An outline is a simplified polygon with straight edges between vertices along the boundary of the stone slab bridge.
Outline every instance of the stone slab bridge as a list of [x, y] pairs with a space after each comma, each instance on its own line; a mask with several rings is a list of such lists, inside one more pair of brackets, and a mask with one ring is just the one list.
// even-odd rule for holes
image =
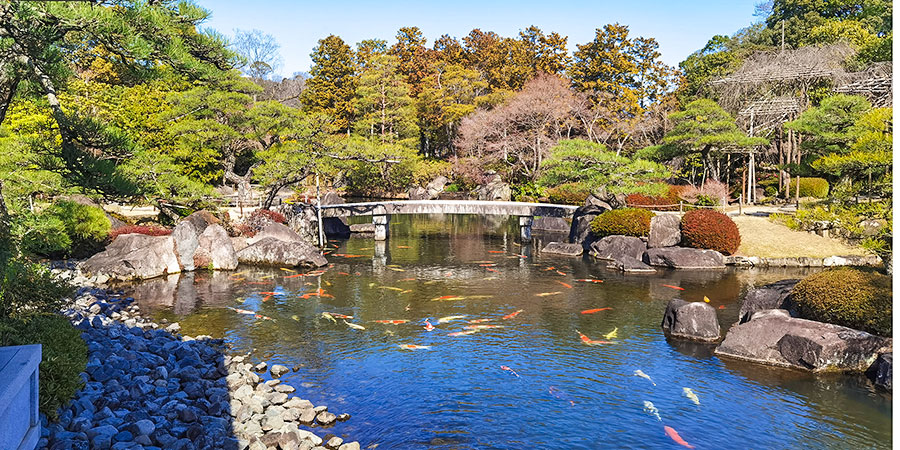
[[322, 217], [372, 216], [376, 240], [387, 240], [389, 219], [391, 215], [400, 214], [465, 214], [518, 216], [521, 236], [524, 241], [531, 241], [531, 228], [534, 216], [571, 218], [578, 206], [540, 203], [466, 200], [407, 200], [405, 201], [388, 201], [323, 205], [319, 207]]

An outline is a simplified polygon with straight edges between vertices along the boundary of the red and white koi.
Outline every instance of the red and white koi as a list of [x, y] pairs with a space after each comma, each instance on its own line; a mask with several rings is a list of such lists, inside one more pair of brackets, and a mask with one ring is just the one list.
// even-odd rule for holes
[[387, 320], [373, 320], [369, 322], [372, 322], [382, 324], [389, 324], [393, 325], [402, 324], [409, 322], [409, 320], [401, 319], [389, 319]]
[[427, 318], [425, 321], [424, 329], [427, 331], [433, 331], [435, 328], [430, 322]]
[[665, 434], [678, 444], [683, 446], [687, 448], [694, 449], [695, 447], [691, 445], [682, 438], [681, 437], [676, 430], [668, 426], [664, 426]]
[[591, 339], [587, 336], [577, 330], [575, 330], [576, 332], [579, 336], [582, 342], [583, 343], [587, 345], [613, 344], [614, 342], [610, 341], [606, 341], [594, 340]]
[[432, 346], [427, 346], [411, 344], [399, 344], [398, 346], [402, 349], [411, 350], [430, 349], [431, 347]]
[[574, 281], [584, 282], [599, 283], [603, 283], [603, 280], [595, 279], [577, 279]]
[[514, 375], [518, 378], [520, 378], [520, 377], [516, 371], [507, 366], [503, 365], [502, 365], [499, 367], [503, 370], [508, 371], [512, 374]]
[[501, 318], [506, 320], [514, 318], [519, 314], [525, 310], [520, 309], [512, 313], [506, 315]]

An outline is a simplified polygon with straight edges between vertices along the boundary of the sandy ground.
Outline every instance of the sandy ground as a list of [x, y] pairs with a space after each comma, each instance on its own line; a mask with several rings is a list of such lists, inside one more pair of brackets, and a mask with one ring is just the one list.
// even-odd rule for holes
[[741, 232], [741, 244], [737, 254], [744, 256], [753, 256], [773, 258], [782, 257], [821, 257], [855, 255], [866, 255], [866, 251], [860, 248], [847, 246], [838, 240], [819, 236], [812, 233], [791, 230], [783, 225], [772, 222], [766, 217], [745, 215], [732, 217]]

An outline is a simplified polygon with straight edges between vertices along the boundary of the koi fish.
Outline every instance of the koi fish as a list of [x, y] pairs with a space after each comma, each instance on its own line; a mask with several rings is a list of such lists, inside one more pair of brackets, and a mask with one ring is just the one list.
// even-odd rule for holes
[[252, 285], [268, 285], [271, 283], [269, 282], [259, 281], [261, 282], [248, 282], [245, 284]]
[[603, 338], [609, 339], [616, 338], [617, 336], [617, 327], [612, 331], [603, 336], [605, 337]]
[[238, 308], [228, 307], [230, 309], [240, 314], [251, 315], [257, 314], [255, 312]]
[[499, 367], [503, 370], [508, 371], [512, 374], [516, 376], [518, 378], [520, 378], [516, 371], [507, 366], [503, 365], [502, 365]]
[[527, 256], [525, 255], [519, 254], [514, 256], [518, 256], [518, 257], [523, 259], [527, 259]]
[[238, 277], [240, 278], [233, 278], [232, 281], [241, 282], [246, 280], [246, 278], [242, 277]]
[[596, 345], [607, 344], [611, 344], [614, 342], [608, 341], [592, 340], [587, 336], [577, 330], [575, 330], [576, 332], [579, 336], [582, 342], [587, 345]]
[[259, 292], [260, 295], [267, 295], [271, 296], [276, 295], [280, 295], [279, 293], [275, 292]]
[[410, 247], [411, 246], [399, 245], [396, 247], [399, 249], [409, 249]]
[[274, 275], [267, 275], [265, 276], [264, 276], [260, 278], [261, 280], [270, 279], [274, 278]]
[[558, 399], [563, 400], [569, 402], [571, 406], [575, 406], [575, 402], [569, 398], [566, 394], [554, 386], [550, 386], [548, 390], [549, 393]]
[[290, 317], [294, 320], [299, 322], [299, 317], [297, 315], [293, 315]]
[[493, 272], [498, 272], [497, 270], [489, 267], [485, 269], [488, 271]]
[[409, 289], [404, 290], [400, 291], [400, 294], [404, 294], [413, 292], [413, 290]]
[[466, 298], [462, 296], [446, 295], [447, 296], [443, 296], [432, 299], [432, 301], [438, 301], [457, 300], [461, 300]]
[[549, 267], [548, 267], [544, 269], [544, 271], [548, 271], [555, 270], [557, 269], [553, 266]]
[[678, 444], [688, 448], [693, 449], [694, 447], [681, 438], [677, 431], [672, 428], [668, 426], [664, 426], [665, 434]]
[[568, 275], [566, 273], [559, 270], [556, 270], [556, 273], [560, 275], [564, 276]]
[[265, 302], [271, 299], [272, 297], [272, 295], [267, 295], [260, 300], [263, 302]]
[[477, 264], [484, 264], [495, 263], [495, 261], [489, 260], [482, 260], [478, 261], [472, 261], [472, 263]]
[[703, 297], [704, 302], [709, 303], [710, 301], [710, 299], [706, 296]]
[[345, 272], [338, 272], [339, 275], [347, 276], [351, 275], [349, 273]]
[[468, 330], [464, 331], [454, 332], [448, 334], [447, 336], [451, 336], [453, 337], [457, 336], [470, 335], [478, 332], [478, 330]]
[[328, 281], [326, 281], [324, 282], [326, 286], [331, 287], [332, 285], [332, 283]]
[[410, 278], [405, 278], [398, 281], [404, 282], [407, 281], [414, 281], [417, 279], [414, 277]]
[[328, 313], [332, 316], [336, 318], [345, 319], [353, 319], [353, 316], [351, 315], [347, 315], [336, 313]]
[[365, 330], [365, 327], [364, 327], [360, 325], [348, 322], [346, 320], [342, 321], [349, 327], [353, 329], [360, 330]]
[[489, 250], [488, 253], [496, 254], [500, 254], [505, 253], [505, 251]]
[[450, 321], [467, 317], [466, 315], [450, 315], [452, 316], [447, 316], [439, 318], [437, 321], [438, 325], [439, 324], [445, 323]]
[[397, 272], [405, 272], [405, 270], [403, 269], [391, 267], [388, 268], [391, 270]]
[[595, 279], [576, 279], [575, 281], [583, 282], [602, 283], [603, 283], [603, 280]]
[[506, 315], [501, 318], [504, 319], [510, 319], [514, 318], [519, 314], [525, 310], [520, 309], [512, 313]]
[[404, 291], [402, 290], [404, 289], [395, 287], [387, 286], [380, 286], [377, 288], [381, 289], [397, 291]]
[[562, 294], [562, 292], [561, 291], [557, 291], [555, 292], [548, 292], [535, 294], [535, 296], [542, 297], [557, 295]]
[[498, 264], [494, 263], [487, 263], [483, 264], [479, 264], [480, 267], [494, 267]]
[[718, 308], [718, 309], [722, 310], [720, 309], [724, 309], [726, 308], [725, 305], [720, 305]]
[[689, 399], [694, 403], [699, 406], [700, 402], [698, 397], [690, 388], [684, 387], [683, 390], [683, 395]]
[[327, 312], [323, 312], [321, 315], [321, 317], [332, 321], [332, 322], [337, 323], [337, 322], [334, 316], [331, 314]]
[[296, 272], [296, 270], [294, 270], [286, 268], [278, 268], [281, 270], [287, 272]]
[[424, 329], [427, 331], [432, 331], [436, 328], [428, 321], [430, 320], [426, 319]]
[[609, 307], [605, 307], [603, 308], [598, 308], [581, 311], [581, 314], [592, 314], [606, 310], [610, 310], [613, 308]]
[[399, 344], [400, 349], [414, 350], [425, 349], [429, 349], [432, 347], [430, 346], [426, 346], [411, 344]]
[[481, 319], [477, 319], [469, 320], [468, 323], [480, 323], [487, 322], [492, 320], [494, 319], [488, 318], [483, 318]]
[[684, 291], [686, 289], [677, 286], [667, 285], [668, 284], [664, 284], [661, 286], [671, 288], [673, 289], [680, 290]]
[[258, 319], [273, 321], [273, 322], [276, 320], [270, 317], [258, 314], [254, 314], [254, 317]]
[[368, 255], [347, 254], [343, 254], [335, 253], [332, 255], [336, 256], [348, 258], [355, 258], [364, 257]]
[[285, 279], [300, 277], [306, 276], [306, 274], [305, 274], [299, 273], [301, 274], [296, 274], [283, 277]]
[[655, 382], [651, 379], [651, 377], [640, 370], [639, 369], [634, 371], [634, 375], [637, 376], [644, 378], [650, 381], [653, 385], [654, 386], [656, 386]]
[[503, 328], [506, 326], [498, 325], [468, 325], [463, 327], [465, 328], [463, 329], [474, 330], [481, 330], [499, 328]]
[[248, 271], [242, 271], [230, 275], [230, 277], [237, 277], [248, 274], [250, 272]]
[[569, 284], [558, 280], [556, 280], [556, 282], [567, 288], [573, 288], [572, 285]]
[[644, 401], [643, 404], [644, 405], [643, 410], [646, 413], [654, 416], [659, 420], [657, 421], [661, 421], [661, 417], [659, 416], [659, 412], [658, 410], [652, 402], [648, 401]]
[[374, 248], [372, 247], [367, 247], [363, 248], [358, 249], [361, 251], [367, 250], [371, 250]]
[[408, 320], [402, 319], [398, 319], [394, 320], [372, 320], [371, 322], [383, 324], [390, 324], [394, 325], [401, 324], [409, 322]]

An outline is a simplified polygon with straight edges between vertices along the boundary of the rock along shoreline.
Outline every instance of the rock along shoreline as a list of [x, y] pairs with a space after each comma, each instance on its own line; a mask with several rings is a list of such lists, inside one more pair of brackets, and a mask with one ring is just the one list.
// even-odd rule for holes
[[277, 379], [291, 369], [276, 364], [271, 367], [272, 379], [264, 382], [256, 372], [266, 371], [266, 362], [251, 365], [247, 355], [228, 355], [225, 340], [202, 336], [180, 336], [178, 323], [165, 328], [143, 316], [131, 297], [101, 288], [83, 287], [78, 290], [73, 303], [64, 313], [81, 332], [88, 348], [87, 370], [81, 374], [85, 385], [67, 406], [60, 408], [58, 421], [50, 422], [42, 415], [42, 430], [38, 448], [61, 449], [147, 449], [308, 450], [312, 449], [360, 450], [359, 442], [346, 442], [332, 434], [320, 436], [307, 429], [331, 426], [336, 421], [350, 419], [348, 414], [335, 415], [325, 406], [314, 406], [311, 402], [292, 395], [295, 389]]

